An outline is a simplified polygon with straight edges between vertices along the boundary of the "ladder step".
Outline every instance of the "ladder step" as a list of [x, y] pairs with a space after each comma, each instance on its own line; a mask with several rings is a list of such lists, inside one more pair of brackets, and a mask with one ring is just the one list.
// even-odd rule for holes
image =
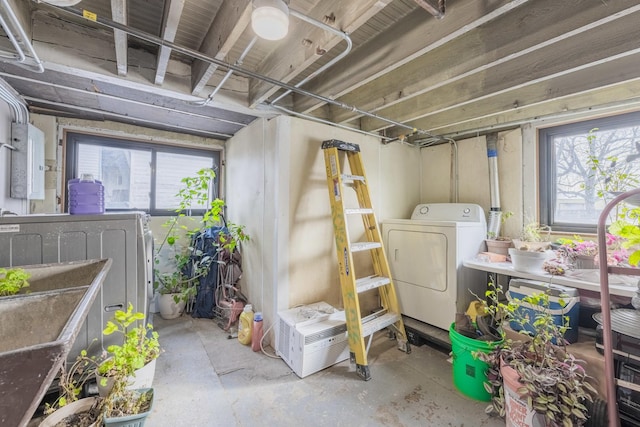
[[351, 251], [353, 252], [357, 252], [376, 249], [382, 247], [382, 244], [379, 242], [356, 242], [351, 244]]
[[362, 319], [362, 336], [366, 337], [391, 325], [395, 323], [400, 320], [400, 316], [398, 313], [388, 312], [386, 310], [382, 310], [366, 317]]
[[357, 292], [360, 293], [383, 286], [391, 283], [390, 278], [376, 275], [364, 277], [356, 280], [356, 284]]
[[369, 214], [373, 214], [374, 210], [371, 208], [345, 208], [344, 210], [345, 214], [362, 214], [360, 215]]
[[359, 145], [338, 140], [331, 140], [323, 141], [322, 149], [331, 148], [336, 148], [339, 150], [343, 151], [356, 152], [360, 152]]
[[342, 174], [341, 176], [343, 183], [347, 184], [351, 182], [351, 183], [355, 181], [360, 181], [365, 182], [365, 177], [360, 175], [359, 175]]

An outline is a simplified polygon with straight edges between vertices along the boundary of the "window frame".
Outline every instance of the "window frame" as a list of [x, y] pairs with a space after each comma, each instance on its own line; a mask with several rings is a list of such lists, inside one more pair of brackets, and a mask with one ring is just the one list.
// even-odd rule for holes
[[[77, 176], [78, 146], [83, 144], [134, 150], [147, 151], [151, 153], [150, 205], [148, 210], [142, 209], [104, 209], [108, 212], [127, 212], [142, 211], [154, 216], [177, 216], [176, 210], [156, 209], [156, 187], [157, 153], [165, 153], [189, 155], [197, 155], [211, 158], [216, 175], [214, 185], [216, 194], [220, 195], [221, 185], [220, 175], [221, 155], [221, 149], [209, 149], [175, 146], [175, 145], [152, 143], [109, 136], [66, 131], [65, 138], [64, 186], [62, 190], [63, 196], [63, 212], [68, 212], [68, 207], [66, 202], [68, 181]], [[197, 216], [204, 214], [205, 209], [192, 209], [189, 214]]]
[[591, 129], [609, 130], [632, 124], [640, 127], [640, 111], [598, 118], [538, 129], [538, 176], [539, 210], [540, 223], [549, 225], [552, 230], [567, 233], [582, 233], [597, 234], [597, 224], [592, 225], [561, 222], [555, 222], [554, 213], [557, 192], [555, 186], [556, 181], [555, 152], [552, 141], [555, 137], [567, 134], [583, 133], [587, 135]]

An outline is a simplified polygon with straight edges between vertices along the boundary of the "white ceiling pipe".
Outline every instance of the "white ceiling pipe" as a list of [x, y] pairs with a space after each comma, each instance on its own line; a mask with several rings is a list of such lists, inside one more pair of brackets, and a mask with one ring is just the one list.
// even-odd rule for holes
[[[26, 64], [26, 62], [16, 62], [16, 64], [25, 68], [41, 73], [45, 70], [43, 65], [32, 45], [29, 38], [20, 24], [18, 19], [7, 0], [0, 0], [0, 13], [4, 13], [9, 19], [8, 25], [4, 27], [7, 34], [12, 33], [15, 38], [24, 44], [28, 52], [27, 56], [35, 61], [35, 65], [30, 64]], [[14, 30], [18, 33], [16, 38]]]

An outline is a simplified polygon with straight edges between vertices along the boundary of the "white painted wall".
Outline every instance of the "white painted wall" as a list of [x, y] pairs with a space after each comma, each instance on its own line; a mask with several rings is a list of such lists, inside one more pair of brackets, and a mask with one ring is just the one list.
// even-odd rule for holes
[[[295, 118], [279, 117], [268, 121], [259, 119], [227, 141], [226, 158], [226, 199], [229, 206], [229, 219], [234, 222], [245, 224], [252, 240], [243, 246], [243, 270], [242, 289], [256, 309], [264, 312], [266, 327], [270, 327], [278, 310], [322, 300], [336, 306], [342, 306], [323, 152], [321, 142], [328, 139], [338, 139], [360, 145], [374, 208], [379, 222], [387, 218], [407, 217], [420, 198], [420, 160], [416, 149], [401, 144], [382, 145], [378, 139], [350, 131]], [[362, 223], [356, 220], [349, 225], [352, 241], [356, 241], [362, 233]], [[368, 258], [356, 260], [359, 275], [365, 275], [370, 265], [367, 254], [361, 254]], [[349, 200], [349, 206], [357, 206], [354, 195]]]
[[[517, 237], [522, 227], [523, 209], [523, 164], [535, 164], [534, 156], [528, 155], [527, 159], [523, 158], [521, 129], [498, 133], [498, 160], [500, 203], [501, 210], [514, 212], [514, 216], [505, 222], [503, 235]], [[459, 202], [476, 203], [483, 207], [487, 216], [490, 206], [489, 171], [485, 136], [457, 141], [458, 149], [458, 186]], [[451, 196], [452, 174], [452, 147], [448, 144], [421, 149], [422, 174], [421, 183], [421, 203], [454, 202]]]

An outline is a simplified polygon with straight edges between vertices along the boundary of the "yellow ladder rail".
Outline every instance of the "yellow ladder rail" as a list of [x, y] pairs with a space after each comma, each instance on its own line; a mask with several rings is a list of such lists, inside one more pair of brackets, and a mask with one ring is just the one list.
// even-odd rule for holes
[[[336, 140], [327, 140], [322, 143], [324, 154], [339, 270], [340, 282], [342, 294], [352, 363], [356, 363], [356, 373], [365, 380], [371, 379], [365, 343], [365, 338], [380, 330], [389, 328], [398, 342], [398, 348], [409, 354], [411, 350], [405, 330], [379, 227], [372, 205], [359, 145]], [[370, 251], [374, 275], [358, 278], [355, 270], [353, 252]], [[362, 316], [359, 294], [376, 289], [379, 293], [381, 308], [366, 316]], [[347, 226], [348, 216], [361, 216], [366, 242], [351, 242]], [[345, 208], [343, 188], [350, 186], [355, 190], [359, 206], [355, 208]], [[346, 154], [351, 174], [345, 174], [340, 170], [340, 152]]]

